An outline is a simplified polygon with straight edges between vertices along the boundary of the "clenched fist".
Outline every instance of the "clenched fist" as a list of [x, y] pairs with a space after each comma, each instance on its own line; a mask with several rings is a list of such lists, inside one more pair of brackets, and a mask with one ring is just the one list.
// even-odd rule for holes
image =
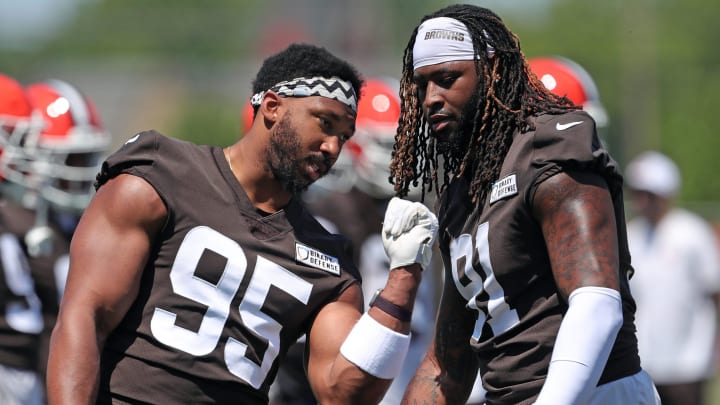
[[418, 202], [412, 202], [393, 197], [389, 203], [385, 215], [382, 232], [383, 245], [390, 260], [390, 269], [418, 263], [425, 269], [430, 262], [432, 255], [432, 248], [438, 229], [438, 222], [436, 216], [424, 205]]

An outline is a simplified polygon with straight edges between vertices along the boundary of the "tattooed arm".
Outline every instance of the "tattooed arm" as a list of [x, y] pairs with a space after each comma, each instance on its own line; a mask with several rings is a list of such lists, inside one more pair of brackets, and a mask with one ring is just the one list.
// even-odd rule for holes
[[546, 380], [535, 402], [536, 405], [586, 403], [593, 395], [623, 321], [622, 300], [619, 291], [619, 269], [618, 238], [614, 211], [610, 193], [605, 182], [599, 175], [582, 172], [570, 172], [556, 174], [539, 186], [533, 204], [535, 216], [540, 223], [545, 238], [553, 274], [561, 297], [568, 302], [568, 309], [564, 315], [556, 339]]
[[619, 291], [619, 260], [617, 230], [611, 197], [606, 182], [598, 175], [585, 172], [563, 172], [551, 177], [539, 186], [533, 201], [534, 214], [542, 226], [554, 277], [561, 295], [565, 301], [576, 288], [587, 286], [606, 287]]
[[470, 346], [469, 341], [476, 320], [473, 312], [469, 311], [465, 308], [465, 302], [456, 290], [450, 272], [445, 272], [446, 278], [437, 319], [435, 335], [428, 352], [407, 387], [402, 403], [408, 405], [436, 405], [465, 403], [471, 391], [477, 372], [477, 357], [473, 352]]

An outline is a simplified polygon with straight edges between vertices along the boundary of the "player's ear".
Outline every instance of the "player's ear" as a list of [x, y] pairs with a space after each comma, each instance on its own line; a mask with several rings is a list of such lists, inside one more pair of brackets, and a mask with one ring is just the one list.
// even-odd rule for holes
[[278, 109], [282, 106], [283, 102], [282, 98], [276, 93], [272, 91], [266, 91], [264, 95], [261, 103], [260, 108], [258, 113], [263, 117], [266, 127], [269, 128], [277, 121], [278, 117]]

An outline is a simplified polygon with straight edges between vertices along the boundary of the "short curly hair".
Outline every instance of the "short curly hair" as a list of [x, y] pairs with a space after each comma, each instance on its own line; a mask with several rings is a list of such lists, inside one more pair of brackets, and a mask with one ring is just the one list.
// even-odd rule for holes
[[284, 50], [265, 59], [252, 84], [252, 90], [253, 94], [268, 90], [279, 82], [290, 80], [300, 77], [337, 77], [348, 82], [353, 86], [356, 96], [360, 97], [360, 89], [363, 84], [363, 79], [356, 69], [349, 63], [337, 57], [322, 47], [308, 44], [297, 43], [290, 45]]

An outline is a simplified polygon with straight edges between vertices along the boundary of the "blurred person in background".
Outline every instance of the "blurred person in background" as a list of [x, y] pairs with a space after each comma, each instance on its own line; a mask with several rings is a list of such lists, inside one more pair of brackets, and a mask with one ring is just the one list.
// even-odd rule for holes
[[[0, 156], [3, 166], [3, 172], [8, 173], [8, 179], [22, 179], [27, 189], [19, 194], [14, 193], [13, 181], [9, 182], [8, 192], [21, 198], [25, 206], [34, 209], [36, 213], [35, 225], [26, 237], [27, 247], [31, 255], [31, 272], [37, 273], [36, 282], [42, 284], [52, 295], [43, 300], [43, 311], [45, 322], [39, 354], [41, 376], [45, 379], [50, 337], [57, 317], [69, 266], [69, 243], [82, 213], [87, 206], [93, 194], [95, 177], [111, 143], [111, 136], [105, 128], [94, 101], [73, 84], [60, 79], [50, 79], [27, 85], [26, 90], [34, 111], [42, 119], [42, 124], [21, 143], [25, 156], [21, 158], [20, 154], [10, 153], [6, 160]], [[35, 272], [35, 261], [40, 271]], [[46, 271], [52, 265], [53, 272]], [[25, 162], [27, 156], [33, 157]]]
[[69, 241], [80, 214], [90, 198], [93, 183], [100, 159], [109, 143], [109, 136], [103, 129], [93, 103], [70, 83], [57, 80], [35, 83], [23, 89], [20, 83], [4, 75], [0, 77], [0, 217], [0, 404], [38, 404], [44, 402], [44, 384], [49, 336], [55, 321], [67, 272]]
[[720, 297], [720, 261], [717, 238], [712, 227], [700, 216], [676, 205], [676, 198], [681, 186], [681, 174], [676, 164], [668, 156], [656, 151], [644, 151], [628, 163], [625, 174], [634, 216], [628, 223], [628, 239], [635, 272], [630, 283], [637, 305], [637, 323], [639, 347], [643, 367], [653, 379], [664, 405], [699, 405], [705, 403], [707, 382], [715, 375], [716, 365], [718, 304]]
[[228, 147], [194, 144], [151, 131], [139, 132], [105, 160], [96, 183], [97, 190], [72, 237], [68, 281], [52, 337], [48, 367], [48, 393], [52, 404], [129, 402], [160, 403], [217, 403], [268, 404], [268, 390], [289, 347], [305, 333], [307, 337], [307, 376], [319, 403], [377, 403], [399, 372], [410, 342], [410, 318], [423, 269], [429, 264], [438, 220], [421, 204], [393, 198], [383, 219], [383, 244], [391, 261], [383, 295], [365, 312], [359, 277], [345, 237], [330, 234], [314, 219], [300, 199], [304, 190], [330, 170], [344, 144], [353, 135], [362, 79], [353, 66], [321, 47], [308, 44], [293, 44], [264, 60], [253, 82], [253, 104], [256, 118], [249, 131]]
[[[0, 271], [2, 275], [0, 279], [0, 403], [18, 405], [25, 404], [34, 405], [44, 403], [44, 393], [42, 379], [38, 372], [39, 359], [38, 351], [44, 326], [43, 307], [35, 285], [29, 264], [29, 254], [25, 246], [25, 237], [35, 224], [35, 211], [24, 208], [20, 201], [15, 201], [7, 197], [11, 194], [4, 191], [0, 197], [0, 259]], [[5, 148], [14, 140], [27, 138], [34, 126], [39, 124], [23, 86], [13, 78], [0, 73], [0, 135], [2, 139], [2, 158], [5, 159], [8, 153]], [[3, 172], [2, 184], [6, 186], [8, 181]], [[45, 270], [52, 274], [52, 268]]]

